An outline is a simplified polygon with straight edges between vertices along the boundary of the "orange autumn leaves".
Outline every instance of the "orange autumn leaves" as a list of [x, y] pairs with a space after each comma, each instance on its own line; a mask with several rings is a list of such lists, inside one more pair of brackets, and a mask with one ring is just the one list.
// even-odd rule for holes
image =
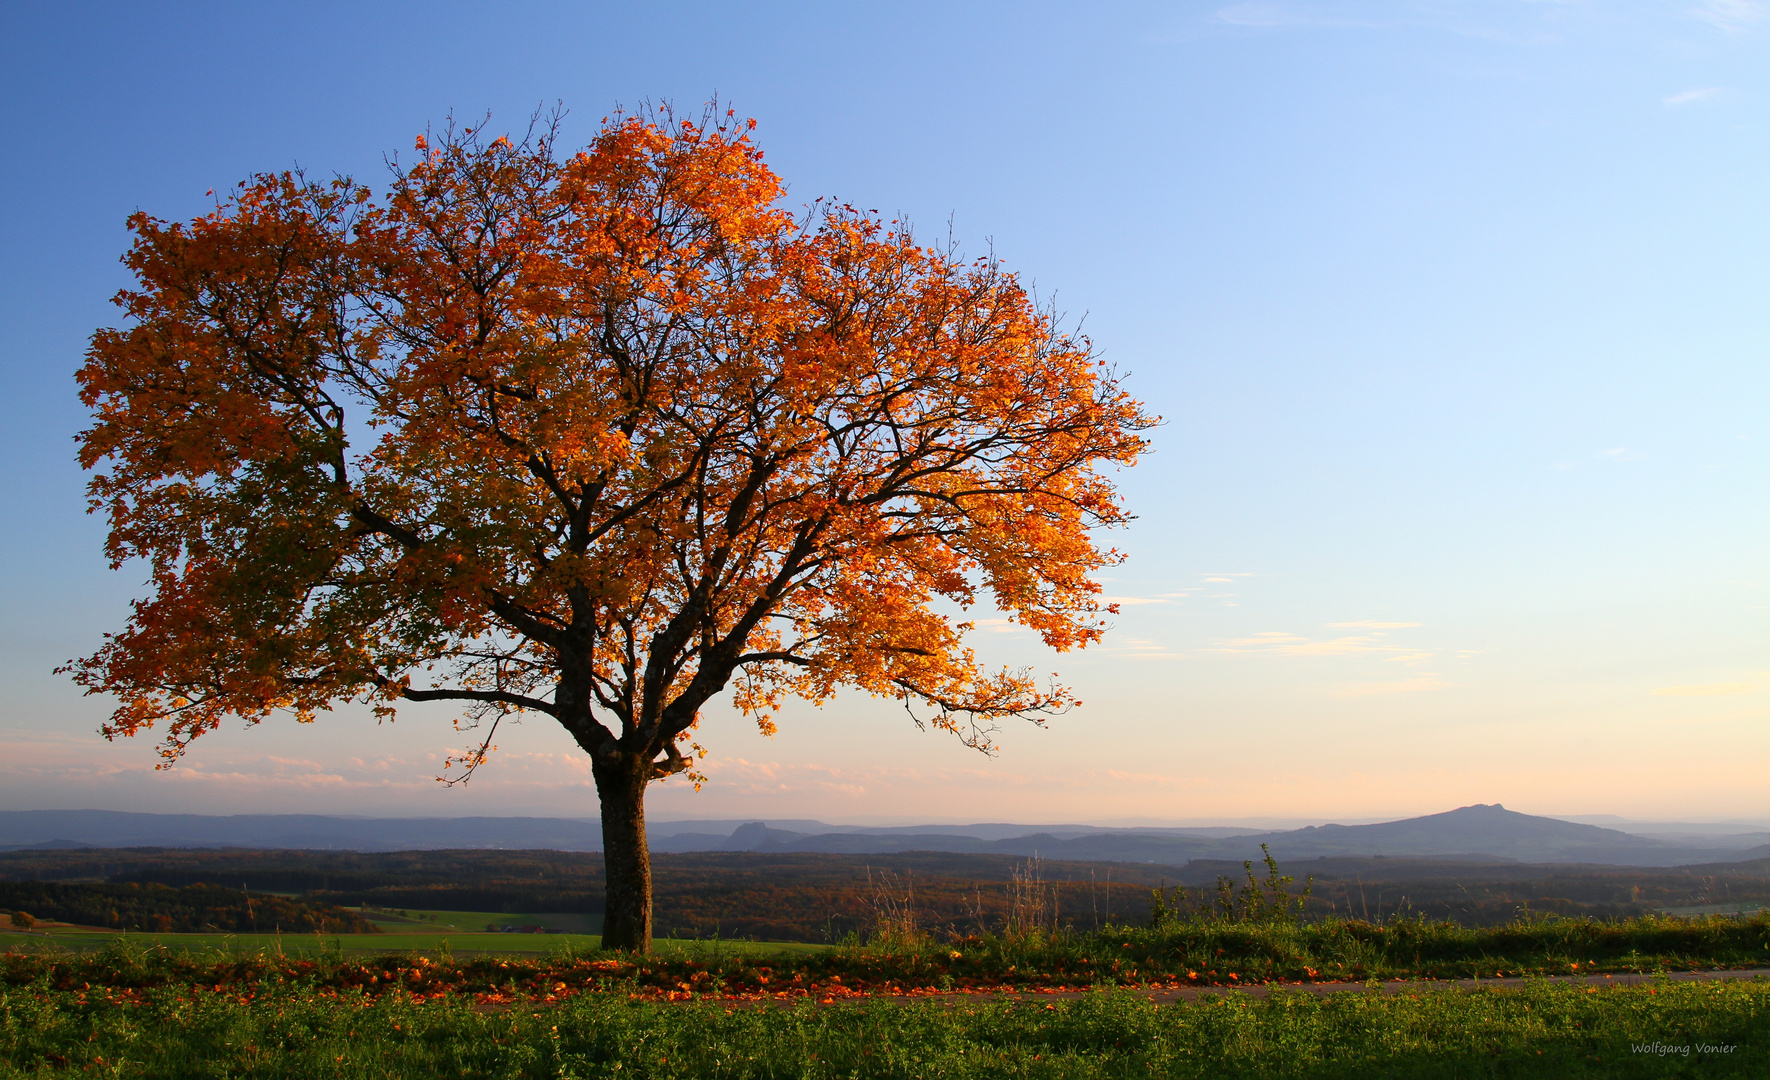
[[788, 695], [822, 702], [843, 685], [906, 701], [922, 719], [985, 746], [993, 721], [1063, 709], [1070, 695], [1023, 672], [986, 670], [963, 644], [967, 625], [944, 612], [987, 601], [1064, 651], [1102, 634], [1094, 572], [1118, 558], [1090, 535], [1125, 518], [1104, 466], [1133, 464], [1152, 421], [1078, 339], [1062, 334], [1000, 265], [918, 246], [902, 226], [828, 203], [793, 213], [745, 126], [728, 115], [688, 124], [666, 113], [611, 119], [583, 152], [558, 155], [550, 130], [517, 143], [453, 127], [423, 140], [381, 199], [348, 179], [319, 183], [291, 174], [255, 177], [209, 215], [184, 224], [132, 217], [134, 289], [119, 296], [127, 327], [97, 332], [79, 382], [95, 420], [80, 442], [94, 508], [109, 516], [112, 563], [146, 559], [152, 582], [124, 629], [69, 670], [91, 690], [120, 698], [107, 735], [164, 727], [168, 759], [224, 717], [311, 716], [338, 701], [457, 700], [479, 718], [521, 709], [554, 715], [592, 755], [667, 758], [674, 773], [702, 705], [729, 688], [762, 725]]

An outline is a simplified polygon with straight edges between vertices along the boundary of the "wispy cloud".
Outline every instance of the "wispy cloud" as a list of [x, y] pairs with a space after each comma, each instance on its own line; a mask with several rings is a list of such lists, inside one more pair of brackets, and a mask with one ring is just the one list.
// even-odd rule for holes
[[[1388, 642], [1382, 629], [1376, 629], [1369, 633], [1318, 639], [1283, 631], [1269, 631], [1242, 638], [1230, 639], [1218, 643], [1211, 652], [1231, 654], [1310, 657], [1367, 656], [1409, 663], [1417, 663], [1431, 658], [1435, 654], [1417, 648]], [[1367, 623], [1330, 624], [1335, 627], [1348, 626], [1371, 626]], [[1417, 624], [1393, 624], [1399, 626], [1411, 626]]]
[[[1560, 23], [1555, 14], [1549, 14], [1524, 21], [1507, 17], [1517, 6], [1512, 4], [1486, 5], [1425, 0], [1244, 0], [1211, 10], [1207, 23], [1249, 30], [1342, 29], [1382, 30], [1400, 28], [1423, 28], [1511, 44], [1539, 43], [1554, 39], [1554, 32], [1544, 33], [1544, 24], [1552, 28]], [[1541, 6], [1552, 9], [1582, 6], [1584, 0], [1553, 0]]]
[[[1569, 35], [1604, 24], [1600, 5], [1584, 0], [1540, 0], [1530, 4], [1452, 2], [1448, 0], [1241, 0], [1185, 16], [1182, 24], [1202, 29], [1214, 27], [1246, 32], [1274, 32], [1345, 29], [1366, 30], [1419, 29], [1474, 37], [1506, 44], [1537, 46], [1565, 41]], [[1695, 19], [1728, 34], [1747, 32], [1770, 20], [1770, 0], [1682, 0], [1664, 11], [1673, 20]]]
[[1741, 682], [1665, 687], [1650, 690], [1651, 695], [1669, 697], [1700, 697], [1741, 695], [1757, 692], [1761, 687], [1757, 684]]
[[1027, 628], [1006, 618], [983, 618], [983, 619], [970, 620], [979, 631], [1007, 634], [1028, 632]]
[[1742, 30], [1765, 19], [1770, 13], [1770, 5], [1760, 0], [1702, 0], [1691, 12], [1695, 17], [1730, 33]]
[[1557, 462], [1552, 467], [1557, 470], [1568, 470], [1582, 468], [1590, 461], [1618, 463], [1634, 462], [1646, 459], [1648, 455], [1630, 448], [1621, 446], [1604, 448], [1592, 451], [1587, 459]]
[[1122, 637], [1110, 639], [1106, 651], [1118, 658], [1133, 660], [1176, 659], [1183, 659], [1183, 654], [1173, 651], [1170, 646], [1158, 641], [1147, 639]]
[[1310, 637], [1284, 630], [1266, 630], [1250, 637], [1232, 637], [1213, 646], [1210, 652], [1271, 657], [1365, 657], [1395, 664], [1421, 664], [1436, 654], [1415, 646], [1389, 641], [1389, 630], [1411, 630], [1421, 624], [1401, 621], [1356, 620], [1327, 624], [1328, 630], [1364, 630], [1359, 634], [1341, 634], [1331, 637]]
[[1689, 89], [1672, 94], [1661, 99], [1664, 104], [1670, 106], [1682, 106], [1716, 99], [1724, 93], [1721, 87], [1706, 87]]

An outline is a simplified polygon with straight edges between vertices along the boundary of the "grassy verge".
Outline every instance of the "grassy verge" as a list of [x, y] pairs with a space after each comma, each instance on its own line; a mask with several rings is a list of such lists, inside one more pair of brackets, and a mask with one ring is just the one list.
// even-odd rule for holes
[[1422, 993], [1402, 996], [1277, 994], [1259, 1001], [1238, 994], [1158, 1007], [1122, 991], [1059, 1004], [863, 1004], [736, 1009], [710, 1004], [659, 1006], [607, 994], [584, 995], [549, 1007], [486, 1012], [462, 997], [329, 993], [295, 982], [256, 990], [157, 987], [140, 993], [95, 985], [63, 991], [42, 985], [0, 991], [0, 1076], [27, 1076], [94, 1068], [121, 1077], [702, 1077], [706, 1078], [941, 1077], [1741, 1077], [1770, 1075], [1770, 984], [1760, 983], [1663, 984], [1598, 991], [1549, 983], [1508, 991]]
[[1770, 966], [1770, 917], [1644, 918], [1623, 921], [1543, 920], [1493, 927], [1402, 921], [1376, 926], [1362, 922], [1258, 923], [1199, 920], [1153, 929], [1111, 928], [1092, 934], [1036, 932], [938, 942], [914, 937], [832, 947], [733, 942], [660, 942], [653, 956], [637, 957], [598, 952], [599, 939], [576, 935], [373, 935], [361, 939], [118, 935], [92, 935], [83, 949], [57, 947], [75, 937], [33, 939], [37, 947], [0, 954], [0, 985], [35, 985], [239, 985], [307, 980], [318, 986], [378, 992], [393, 984], [454, 993], [533, 995], [611, 991], [663, 997], [812, 995], [837, 998], [872, 992], [1133, 985], [1229, 986], [1277, 983], [1559, 975]]
[[1080, 982], [1162, 980], [1215, 985], [1273, 981], [1333, 981], [1405, 978], [1462, 978], [1770, 966], [1770, 918], [1762, 913], [1748, 919], [1719, 916], [1688, 919], [1652, 915], [1623, 920], [1537, 919], [1484, 927], [1404, 919], [1378, 925], [1348, 920], [1242, 922], [1206, 919], [1171, 923], [1159, 929], [1111, 928], [1090, 934], [1033, 934], [969, 939], [950, 948], [901, 949], [902, 957], [940, 966], [943, 955], [954, 965], [992, 974], [1028, 973]]

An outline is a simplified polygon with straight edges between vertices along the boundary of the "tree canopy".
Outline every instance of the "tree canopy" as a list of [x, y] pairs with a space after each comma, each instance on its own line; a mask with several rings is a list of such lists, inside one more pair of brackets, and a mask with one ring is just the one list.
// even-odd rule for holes
[[[666, 112], [608, 119], [586, 149], [563, 155], [546, 125], [519, 142], [454, 125], [422, 137], [381, 198], [354, 180], [259, 174], [192, 222], [133, 216], [125, 327], [97, 331], [78, 381], [95, 420], [79, 443], [93, 508], [109, 516], [112, 566], [143, 560], [151, 577], [126, 626], [68, 669], [86, 688], [118, 697], [107, 737], [162, 727], [167, 763], [229, 715], [254, 723], [281, 711], [306, 721], [339, 701], [366, 701], [386, 717], [403, 701], [461, 701], [471, 724], [519, 711], [552, 715], [592, 758], [609, 854], [609, 943], [643, 949], [651, 931], [642, 803], [647, 783], [692, 769], [699, 711], [725, 690], [767, 730], [785, 697], [825, 702], [843, 685], [903, 701], [917, 719], [985, 748], [995, 721], [1063, 710], [1071, 693], [1024, 670], [988, 670], [965, 644], [964, 608], [989, 603], [1060, 651], [1097, 641], [1104, 627], [1094, 572], [1118, 558], [1090, 535], [1126, 518], [1105, 467], [1134, 463], [1152, 420], [1080, 337], [1064, 333], [997, 261], [919, 245], [902, 225], [828, 201], [793, 212], [745, 125], [728, 114], [684, 122]], [[465, 754], [468, 770], [485, 759], [489, 733]]]

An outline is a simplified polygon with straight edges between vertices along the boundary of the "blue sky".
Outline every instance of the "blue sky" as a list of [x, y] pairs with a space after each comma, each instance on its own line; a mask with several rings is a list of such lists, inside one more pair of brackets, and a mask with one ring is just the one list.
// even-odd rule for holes
[[653, 788], [654, 815], [865, 820], [1350, 820], [1497, 801], [1528, 812], [1675, 818], [1770, 818], [1770, 364], [1770, 4], [1750, 1], [1246, 2], [1223, 4], [502, 4], [8, 5], [0, 15], [0, 431], [6, 462], [0, 572], [0, 808], [593, 814], [587, 768], [563, 736], [531, 720], [465, 792], [434, 784], [439, 757], [460, 743], [441, 708], [414, 709], [386, 728], [352, 712], [206, 737], [178, 770], [154, 774], [149, 744], [107, 745], [94, 733], [106, 709], [49, 672], [120, 624], [140, 575], [106, 571], [72, 454], [84, 418], [70, 378], [92, 329], [111, 323], [129, 212], [187, 218], [206, 209], [205, 191], [292, 164], [371, 179], [428, 124], [453, 114], [518, 129], [537, 106], [563, 101], [577, 142], [618, 104], [665, 100], [693, 109], [714, 94], [757, 121], [759, 140], [797, 202], [831, 194], [995, 252], [1078, 319], [1165, 423], [1149, 458], [1122, 478], [1137, 523], [1111, 540], [1130, 554], [1107, 588], [1128, 601], [1104, 647], [1061, 658], [998, 626], [978, 635], [986, 656], [1062, 671], [1088, 704], [1044, 729], [1008, 729], [994, 760], [913, 730], [896, 710], [861, 697], [790, 713], [772, 741], [724, 714], [709, 717], [710, 786]]

